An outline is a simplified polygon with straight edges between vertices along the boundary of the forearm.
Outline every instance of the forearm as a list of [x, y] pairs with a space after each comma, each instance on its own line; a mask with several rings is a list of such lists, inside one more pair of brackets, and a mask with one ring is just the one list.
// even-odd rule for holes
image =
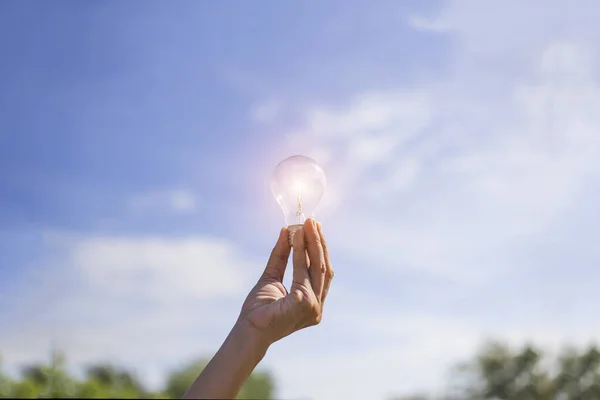
[[184, 395], [183, 399], [232, 399], [236, 397], [242, 386], [256, 366], [263, 358], [268, 348], [268, 344], [258, 333], [254, 328], [238, 321], [219, 350]]

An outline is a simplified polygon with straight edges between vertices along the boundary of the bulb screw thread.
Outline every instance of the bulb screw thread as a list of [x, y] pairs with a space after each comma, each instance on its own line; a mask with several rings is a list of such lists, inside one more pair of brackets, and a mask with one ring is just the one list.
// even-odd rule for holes
[[294, 235], [299, 229], [303, 227], [303, 224], [292, 224], [294, 225], [290, 225], [287, 227], [289, 232], [289, 242], [290, 246], [293, 246], [293, 239]]

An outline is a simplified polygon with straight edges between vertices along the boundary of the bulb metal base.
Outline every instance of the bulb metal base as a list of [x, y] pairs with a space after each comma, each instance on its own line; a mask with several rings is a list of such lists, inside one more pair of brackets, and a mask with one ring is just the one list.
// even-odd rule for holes
[[291, 225], [288, 225], [289, 237], [289, 242], [290, 246], [293, 246], [293, 237], [296, 231], [303, 227], [303, 224], [295, 224]]

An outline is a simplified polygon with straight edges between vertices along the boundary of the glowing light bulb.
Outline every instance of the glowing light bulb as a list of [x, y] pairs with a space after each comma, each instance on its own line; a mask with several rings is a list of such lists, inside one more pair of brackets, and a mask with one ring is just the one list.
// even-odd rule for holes
[[280, 162], [276, 167], [272, 175], [271, 184], [272, 191], [274, 196], [284, 213], [286, 226], [288, 227], [290, 234], [290, 244], [296, 230], [301, 227], [307, 217], [314, 217], [314, 213], [325, 190], [327, 182], [325, 174], [322, 168], [311, 158], [299, 155], [288, 158]]

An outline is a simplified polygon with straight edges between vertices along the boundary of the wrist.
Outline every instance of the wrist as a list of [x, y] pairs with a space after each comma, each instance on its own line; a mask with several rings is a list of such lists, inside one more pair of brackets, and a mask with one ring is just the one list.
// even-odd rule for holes
[[243, 347], [245, 353], [249, 353], [259, 361], [265, 356], [268, 349], [272, 343], [265, 334], [245, 319], [242, 319], [237, 321], [230, 333], [229, 337], [231, 341], [237, 343], [237, 346]]
[[197, 398], [232, 399], [236, 397], [240, 389], [256, 366], [266, 354], [269, 344], [255, 327], [245, 321], [238, 321], [232, 329], [221, 347], [186, 393], [184, 398]]

